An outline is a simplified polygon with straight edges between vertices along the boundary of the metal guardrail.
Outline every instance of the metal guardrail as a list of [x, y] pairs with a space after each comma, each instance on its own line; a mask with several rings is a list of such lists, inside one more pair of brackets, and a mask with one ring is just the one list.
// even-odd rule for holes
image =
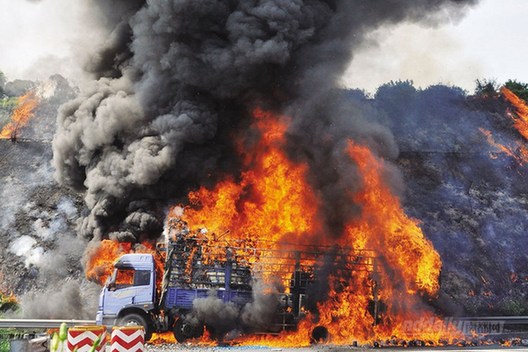
[[465, 317], [453, 318], [454, 320], [463, 321], [486, 321], [484, 322], [493, 321], [502, 321], [509, 324], [517, 324], [521, 325], [524, 324], [528, 324], [528, 316], [482, 316], [480, 317]]
[[30, 329], [34, 328], [39, 329], [60, 328], [61, 323], [65, 323], [69, 326], [88, 325], [94, 325], [96, 324], [95, 320], [61, 320], [39, 319], [0, 319], [0, 328], [14, 328], [21, 329], [25, 328]]

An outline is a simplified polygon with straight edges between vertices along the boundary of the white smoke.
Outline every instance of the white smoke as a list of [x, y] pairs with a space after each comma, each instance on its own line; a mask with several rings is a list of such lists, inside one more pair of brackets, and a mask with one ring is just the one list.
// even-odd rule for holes
[[19, 79], [44, 80], [54, 74], [60, 74], [75, 83], [82, 83], [88, 77], [82, 66], [88, 58], [88, 53], [94, 51], [107, 37], [108, 33], [100, 23], [98, 18], [93, 9], [92, 0], [80, 1], [58, 0], [30, 1], [22, 1], [0, 0], [0, 7], [5, 10], [0, 12], [0, 53], [0, 71], [4, 72], [9, 80]]
[[9, 250], [16, 255], [24, 258], [24, 262], [27, 268], [31, 265], [40, 265], [44, 252], [44, 248], [37, 246], [37, 242], [34, 238], [24, 235], [14, 240], [9, 247]]

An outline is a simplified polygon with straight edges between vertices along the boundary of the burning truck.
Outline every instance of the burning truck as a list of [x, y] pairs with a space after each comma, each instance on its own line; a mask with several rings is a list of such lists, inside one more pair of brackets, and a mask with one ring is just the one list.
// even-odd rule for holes
[[[157, 276], [155, 255], [142, 253], [131, 253], [121, 256], [115, 263], [115, 268], [101, 292], [96, 320], [99, 325], [140, 325], [144, 327], [148, 341], [153, 333], [172, 331], [176, 340], [181, 343], [188, 339], [201, 337], [206, 329], [212, 338], [220, 339], [234, 326], [220, 327], [199, 312], [198, 304], [208, 300], [223, 304], [239, 314], [235, 328], [242, 333], [277, 333], [296, 330], [299, 322], [309, 315], [317, 314], [318, 279], [328, 276], [328, 270], [337, 276], [364, 275], [371, 290], [371, 296], [368, 309], [376, 325], [381, 319], [383, 305], [378, 296], [377, 270], [374, 255], [371, 251], [363, 250], [356, 251], [343, 247], [302, 246], [285, 243], [278, 244], [260, 243], [254, 240], [237, 241], [230, 243], [210, 239], [206, 229], [191, 231], [186, 222], [180, 219], [170, 219], [167, 242], [158, 245], [157, 250], [165, 253], [163, 276], [161, 280]], [[260, 324], [251, 324], [241, 316], [247, 307], [264, 298], [268, 306], [268, 320]], [[315, 325], [310, 332], [312, 341], [326, 340], [329, 331], [322, 325]]]
[[[139, 324], [145, 326], [147, 334], [172, 330], [179, 341], [199, 336], [206, 331], [209, 336], [219, 338], [229, 332], [248, 333], [243, 336], [244, 343], [271, 343], [268, 337], [249, 333], [256, 332], [278, 333], [281, 346], [304, 346], [326, 336], [332, 344], [366, 343], [394, 338], [437, 342], [459, 336], [446, 330], [418, 331], [409, 327], [409, 323], [438, 316], [429, 304], [439, 289], [440, 258], [415, 221], [405, 215], [398, 200], [384, 182], [383, 161], [378, 159], [365, 147], [349, 142], [343, 150], [364, 177], [358, 191], [349, 190], [343, 194], [351, 203], [362, 207], [341, 229], [324, 227], [318, 194], [306, 180], [306, 165], [289, 160], [281, 149], [287, 124], [271, 113], [256, 109], [255, 129], [262, 135], [243, 155], [243, 171], [239, 178], [227, 178], [212, 187], [201, 187], [188, 193], [186, 203], [170, 208], [165, 223], [166, 242], [164, 252], [147, 239], [135, 244], [104, 239], [93, 249], [87, 264], [87, 278], [103, 283], [112, 270], [110, 263], [115, 263], [114, 273], [104, 287], [99, 303], [98, 322], [110, 326], [116, 324]], [[165, 258], [157, 259], [158, 253], [165, 253]]]

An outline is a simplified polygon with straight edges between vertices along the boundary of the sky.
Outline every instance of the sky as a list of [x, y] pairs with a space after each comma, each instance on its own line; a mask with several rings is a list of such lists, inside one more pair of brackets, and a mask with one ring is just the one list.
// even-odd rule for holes
[[483, 0], [474, 7], [459, 21], [444, 24], [436, 28], [429, 28], [414, 24], [401, 24], [394, 27], [380, 29], [370, 35], [370, 40], [365, 43], [362, 49], [353, 59], [342, 80], [345, 86], [363, 89], [372, 93], [380, 85], [392, 80], [412, 80], [416, 86], [425, 87], [440, 83], [462, 87], [470, 92], [474, 91], [476, 79], [496, 80], [500, 84], [512, 78], [524, 82], [528, 82], [528, 28], [525, 23], [528, 18], [528, 0]]
[[[528, 59], [528, 46], [526, 42], [528, 30], [524, 23], [528, 17], [528, 0], [483, 0], [463, 18], [443, 24], [435, 28], [429, 28], [415, 24], [399, 24], [395, 26], [381, 28], [369, 35], [368, 39], [355, 55], [341, 82], [343, 86], [363, 89], [373, 94], [378, 86], [391, 80], [412, 80], [416, 86], [424, 87], [440, 83], [459, 86], [470, 92], [474, 90], [476, 79], [494, 79], [500, 84], [511, 78], [528, 83], [528, 70], [524, 67]], [[3, 10], [0, 15], [0, 71], [4, 72], [9, 80], [18, 79], [45, 79], [53, 73], [60, 73], [74, 81], [81, 76], [80, 58], [88, 52], [91, 46], [101, 34], [88, 15], [89, 11], [80, 6], [81, 1], [63, 0], [24, 1], [20, 0], [0, 0], [0, 5]], [[81, 35], [89, 40], [79, 41]]]
[[[59, 73], [70, 78], [78, 77], [82, 72], [79, 57], [85, 54], [90, 47], [90, 44], [96, 41], [100, 32], [88, 15], [88, 11], [79, 5], [82, 1], [74, 0], [43, 0], [39, 1], [19, 0], [0, 0], [0, 34], [0, 70], [7, 76], [8, 80], [21, 79], [44, 80], [52, 74]], [[81, 37], [86, 39], [80, 42]]]

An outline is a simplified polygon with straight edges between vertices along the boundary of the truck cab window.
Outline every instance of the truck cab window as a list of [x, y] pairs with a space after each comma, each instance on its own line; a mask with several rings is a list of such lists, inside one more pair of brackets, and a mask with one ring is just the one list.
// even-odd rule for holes
[[146, 270], [136, 270], [134, 276], [134, 286], [150, 285], [150, 271]]
[[116, 275], [115, 284], [116, 288], [121, 288], [129, 286], [132, 286], [134, 278], [134, 270], [130, 269], [118, 269], [116, 273]]

